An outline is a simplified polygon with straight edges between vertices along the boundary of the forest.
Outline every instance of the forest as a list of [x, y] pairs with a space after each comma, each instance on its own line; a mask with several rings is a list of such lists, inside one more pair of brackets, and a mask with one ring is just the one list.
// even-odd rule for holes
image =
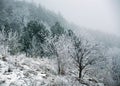
[[[72, 24], [59, 14], [57, 14], [45, 8], [40, 5], [36, 5], [30, 2], [15, 0], [0, 0], [0, 57], [0, 86], [120, 86], [120, 44], [119, 46], [120, 41], [119, 37], [112, 35], [102, 33], [98, 31], [90, 31], [77, 26], [77, 25]], [[79, 32], [75, 29], [79, 28]]]

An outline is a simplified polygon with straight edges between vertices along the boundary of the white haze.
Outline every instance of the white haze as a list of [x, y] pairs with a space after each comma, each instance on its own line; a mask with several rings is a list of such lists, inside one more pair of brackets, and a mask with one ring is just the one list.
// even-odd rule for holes
[[118, 34], [119, 36], [118, 32], [119, 34], [119, 28], [120, 28], [117, 11], [119, 11], [115, 8], [117, 8], [115, 3], [113, 2], [116, 0], [29, 0], [27, 1], [32, 1], [38, 4], [39, 3], [48, 9], [49, 9], [57, 13], [61, 13], [69, 22], [72, 22], [80, 26], [81, 27], [89, 28], [91, 29], [98, 30], [102, 31], [106, 33]]

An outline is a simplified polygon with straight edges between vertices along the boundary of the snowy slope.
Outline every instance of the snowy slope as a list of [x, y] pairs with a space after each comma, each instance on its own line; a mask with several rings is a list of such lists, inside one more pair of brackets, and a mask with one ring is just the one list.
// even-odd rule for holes
[[[55, 63], [56, 65], [55, 59], [50, 60], [52, 59], [43, 58], [45, 59], [32, 58], [28, 58], [23, 55], [19, 55], [21, 56], [10, 56], [3, 59], [2, 55], [0, 58], [0, 86], [88, 86], [86, 85], [80, 84], [76, 79], [74, 75], [75, 71], [74, 73], [69, 73], [71, 72], [67, 71], [68, 73], [65, 75], [64, 76], [60, 75], [57, 74], [57, 69]], [[91, 86], [105, 86], [102, 84], [93, 82], [89, 82], [85, 81], [90, 84], [88, 85]]]

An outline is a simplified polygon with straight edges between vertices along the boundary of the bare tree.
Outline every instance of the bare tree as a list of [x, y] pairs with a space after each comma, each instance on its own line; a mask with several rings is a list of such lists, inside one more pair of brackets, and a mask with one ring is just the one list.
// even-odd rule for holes
[[99, 46], [98, 48], [98, 44], [94, 43], [91, 43], [85, 39], [79, 37], [78, 39], [78, 37], [74, 35], [71, 40], [72, 40], [73, 46], [72, 50], [71, 48], [70, 51], [73, 50], [73, 51], [69, 53], [72, 53], [72, 55], [71, 55], [73, 58], [78, 69], [79, 73], [79, 74], [78, 78], [81, 79], [82, 77], [83, 70], [88, 66], [95, 64], [99, 59], [103, 57], [101, 54], [101, 56], [97, 54], [101, 53], [98, 51]]

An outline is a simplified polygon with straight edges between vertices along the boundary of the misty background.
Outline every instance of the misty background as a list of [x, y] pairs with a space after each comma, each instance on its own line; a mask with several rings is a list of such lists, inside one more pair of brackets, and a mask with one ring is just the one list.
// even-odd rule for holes
[[37, 4], [40, 4], [46, 8], [62, 15], [62, 16], [70, 22], [74, 23], [79, 26], [82, 27], [88, 28], [89, 29], [98, 30], [106, 33], [115, 34], [119, 35], [120, 29], [120, 15], [119, 17], [120, 13], [119, 9], [120, 1], [118, 0], [28, 0], [26, 1], [31, 1]]

